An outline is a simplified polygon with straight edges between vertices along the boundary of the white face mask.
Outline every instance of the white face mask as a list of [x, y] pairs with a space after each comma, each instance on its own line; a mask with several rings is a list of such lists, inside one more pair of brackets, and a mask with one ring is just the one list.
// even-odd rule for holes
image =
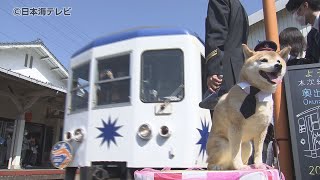
[[293, 13], [293, 16], [294, 20], [298, 22], [301, 26], [305, 26], [306, 24], [305, 16], [299, 16], [297, 13], [297, 11]]

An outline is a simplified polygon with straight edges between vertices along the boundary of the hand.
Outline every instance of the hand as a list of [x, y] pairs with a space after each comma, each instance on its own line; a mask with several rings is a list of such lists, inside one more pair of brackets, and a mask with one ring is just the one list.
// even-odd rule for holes
[[107, 70], [106, 74], [109, 79], [114, 79], [113, 73], [109, 70]]
[[208, 89], [212, 92], [216, 92], [217, 89], [219, 89], [222, 82], [222, 79], [219, 78], [218, 75], [211, 75], [213, 76], [209, 76], [207, 79], [207, 83]]

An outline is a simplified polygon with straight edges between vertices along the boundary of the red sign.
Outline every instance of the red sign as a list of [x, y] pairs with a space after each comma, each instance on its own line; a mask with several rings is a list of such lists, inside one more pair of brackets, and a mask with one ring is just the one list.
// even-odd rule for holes
[[25, 115], [25, 121], [27, 122], [31, 122], [32, 118], [32, 112], [26, 112]]

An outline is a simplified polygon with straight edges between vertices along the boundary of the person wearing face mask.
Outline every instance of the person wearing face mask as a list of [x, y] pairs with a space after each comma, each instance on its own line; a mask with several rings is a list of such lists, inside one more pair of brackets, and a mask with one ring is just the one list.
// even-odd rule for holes
[[306, 54], [305, 58], [310, 60], [313, 63], [319, 63], [320, 55], [320, 17], [319, 19], [320, 11], [320, 0], [289, 0], [287, 4], [286, 3], [286, 8], [288, 11], [293, 13], [293, 18], [302, 26], [304, 26], [310, 24], [312, 27], [307, 36], [307, 47]]

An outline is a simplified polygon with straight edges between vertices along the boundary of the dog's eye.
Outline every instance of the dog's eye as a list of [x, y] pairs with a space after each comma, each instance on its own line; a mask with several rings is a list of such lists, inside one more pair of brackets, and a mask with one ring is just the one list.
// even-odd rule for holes
[[260, 60], [260, 62], [268, 62], [268, 60], [267, 59], [264, 59]]
[[278, 63], [280, 63], [280, 60], [277, 60]]

